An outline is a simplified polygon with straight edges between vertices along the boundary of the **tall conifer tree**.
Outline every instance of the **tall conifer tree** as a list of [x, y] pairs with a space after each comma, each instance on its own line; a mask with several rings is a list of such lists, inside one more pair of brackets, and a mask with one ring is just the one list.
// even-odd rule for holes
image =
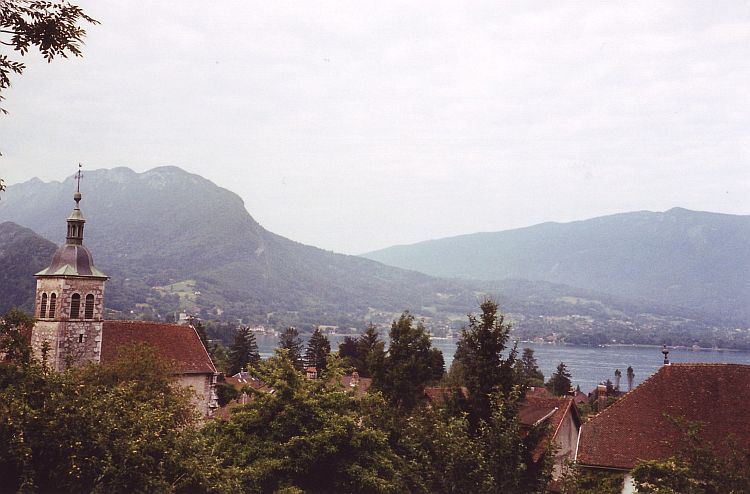
[[492, 393], [500, 392], [509, 397], [516, 382], [515, 369], [517, 351], [515, 346], [509, 350], [507, 356], [502, 355], [507, 347], [511, 325], [504, 323], [504, 316], [498, 313], [498, 304], [490, 299], [485, 299], [480, 306], [482, 313], [479, 317], [469, 314], [469, 325], [462, 330], [454, 359], [462, 365], [465, 384], [469, 391], [470, 417], [473, 425], [477, 426], [480, 420], [488, 421], [492, 414]]
[[278, 347], [288, 351], [288, 356], [298, 370], [302, 370], [304, 368], [302, 354], [302, 350], [303, 344], [297, 329], [293, 327], [289, 327], [280, 335]]
[[331, 351], [330, 343], [327, 337], [323, 335], [319, 328], [316, 328], [308, 342], [304, 360], [307, 367], [315, 367], [318, 373], [324, 372], [326, 370], [328, 357]]

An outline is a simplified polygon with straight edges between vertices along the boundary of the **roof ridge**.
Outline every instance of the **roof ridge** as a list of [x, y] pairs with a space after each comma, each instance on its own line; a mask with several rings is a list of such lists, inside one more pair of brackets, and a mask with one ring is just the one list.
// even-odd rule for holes
[[214, 372], [214, 373], [218, 372], [209, 353], [206, 347], [203, 343], [203, 341], [198, 333], [196, 328], [191, 324], [186, 325], [191, 328], [196, 336], [200, 342], [200, 345], [209, 361]]
[[625, 406], [624, 404], [633, 393], [637, 389], [647, 385], [650, 385], [658, 375], [662, 373], [662, 369], [673, 364], [667, 364], [661, 366], [657, 371], [649, 376], [637, 386], [623, 395], [622, 397], [606, 408], [602, 411], [590, 418], [587, 422], [599, 419], [599, 417], [605, 417], [614, 412], [611, 410], [617, 410], [621, 407]]

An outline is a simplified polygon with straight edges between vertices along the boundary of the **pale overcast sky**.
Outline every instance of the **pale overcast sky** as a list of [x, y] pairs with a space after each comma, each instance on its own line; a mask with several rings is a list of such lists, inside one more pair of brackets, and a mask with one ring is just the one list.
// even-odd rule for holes
[[494, 231], [551, 220], [566, 221], [631, 210], [664, 210], [675, 206], [740, 214], [750, 214], [750, 2], [635, 2], [374, 2], [140, 1], [88, 0], [77, 2], [102, 25], [88, 27], [84, 58], [43, 63], [35, 52], [23, 59], [30, 67], [5, 94], [9, 115], [0, 116], [0, 175], [10, 184], [30, 179], [61, 180], [75, 172], [79, 160], [88, 169], [127, 166], [141, 172], [160, 165], [178, 165], [241, 195], [249, 212], [267, 229], [298, 241], [341, 252], [359, 253], [396, 244], [479, 231]]

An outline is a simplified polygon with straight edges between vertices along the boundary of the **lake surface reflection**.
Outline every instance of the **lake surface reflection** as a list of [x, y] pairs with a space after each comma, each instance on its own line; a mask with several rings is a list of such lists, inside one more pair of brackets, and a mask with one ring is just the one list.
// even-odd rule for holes
[[[595, 347], [563, 346], [528, 343], [519, 343], [519, 350], [525, 347], [533, 348], [540, 368], [547, 380], [560, 362], [564, 362], [571, 373], [574, 385], [580, 385], [583, 391], [589, 392], [600, 382], [610, 379], [614, 382], [614, 371], [619, 368], [622, 373], [621, 388], [627, 389], [626, 368], [632, 366], [635, 373], [634, 385], [638, 384], [650, 376], [662, 365], [663, 357], [660, 347], [639, 347], [625, 346]], [[670, 349], [669, 358], [672, 363], [704, 362], [750, 364], [750, 352], [718, 351], [679, 349]], [[456, 347], [456, 339], [432, 339], [432, 345], [443, 352], [447, 368], [452, 362]], [[278, 342], [276, 336], [256, 335], [262, 358], [266, 358], [271, 355]], [[340, 335], [328, 335], [333, 351], [345, 337]]]

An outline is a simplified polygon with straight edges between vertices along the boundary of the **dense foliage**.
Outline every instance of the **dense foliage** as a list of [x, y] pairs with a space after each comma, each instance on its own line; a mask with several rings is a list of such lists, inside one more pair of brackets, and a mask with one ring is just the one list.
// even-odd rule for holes
[[240, 326], [235, 330], [234, 339], [229, 351], [229, 362], [228, 375], [234, 375], [243, 370], [248, 370], [249, 367], [253, 367], [259, 364], [261, 359], [255, 335], [250, 329], [244, 326]]
[[642, 461], [633, 469], [632, 474], [638, 492], [653, 494], [738, 494], [750, 492], [750, 452], [747, 444], [737, 444], [736, 439], [731, 437], [716, 439], [726, 444], [720, 444], [723, 451], [717, 451], [715, 446], [700, 436], [701, 424], [675, 419], [675, 423], [680, 427], [683, 433], [681, 443], [674, 445], [676, 451], [674, 456], [665, 460]]
[[192, 425], [197, 423], [186, 390], [177, 387], [168, 379], [170, 364], [160, 361], [149, 348], [133, 347], [122, 353], [120, 358], [110, 365], [89, 365], [61, 373], [52, 372], [33, 362], [27, 365], [12, 363], [0, 364], [0, 462], [0, 492], [208, 492], [229, 487], [221, 476], [216, 459], [210, 455], [205, 438]]
[[515, 347], [507, 348], [511, 325], [504, 323], [504, 316], [498, 313], [498, 305], [494, 300], [486, 299], [481, 305], [482, 314], [478, 317], [473, 314], [469, 315], [469, 325], [462, 331], [453, 361], [460, 367], [465, 384], [469, 391], [470, 399], [470, 418], [475, 426], [481, 420], [489, 420], [492, 415], [492, 395], [498, 392], [508, 397], [518, 383], [515, 369], [517, 352]]
[[327, 361], [331, 351], [330, 341], [328, 340], [327, 336], [323, 335], [319, 328], [316, 328], [308, 341], [307, 348], [305, 352], [304, 361], [306, 367], [314, 367], [318, 373], [323, 373], [327, 367]]
[[423, 396], [424, 389], [427, 384], [441, 379], [444, 372], [444, 363], [441, 351], [432, 348], [430, 339], [421, 321], [414, 325], [414, 316], [405, 311], [392, 325], [389, 334], [390, 343], [387, 352], [380, 355], [379, 360], [373, 364], [373, 387], [381, 391], [389, 404], [401, 408], [407, 412], [411, 411]]
[[[553, 394], [557, 396], [565, 396], [571, 391], [572, 387], [571, 374], [568, 370], [564, 362], [560, 362], [549, 380], [546, 384], [547, 389]], [[608, 392], [614, 390], [608, 388]]]

